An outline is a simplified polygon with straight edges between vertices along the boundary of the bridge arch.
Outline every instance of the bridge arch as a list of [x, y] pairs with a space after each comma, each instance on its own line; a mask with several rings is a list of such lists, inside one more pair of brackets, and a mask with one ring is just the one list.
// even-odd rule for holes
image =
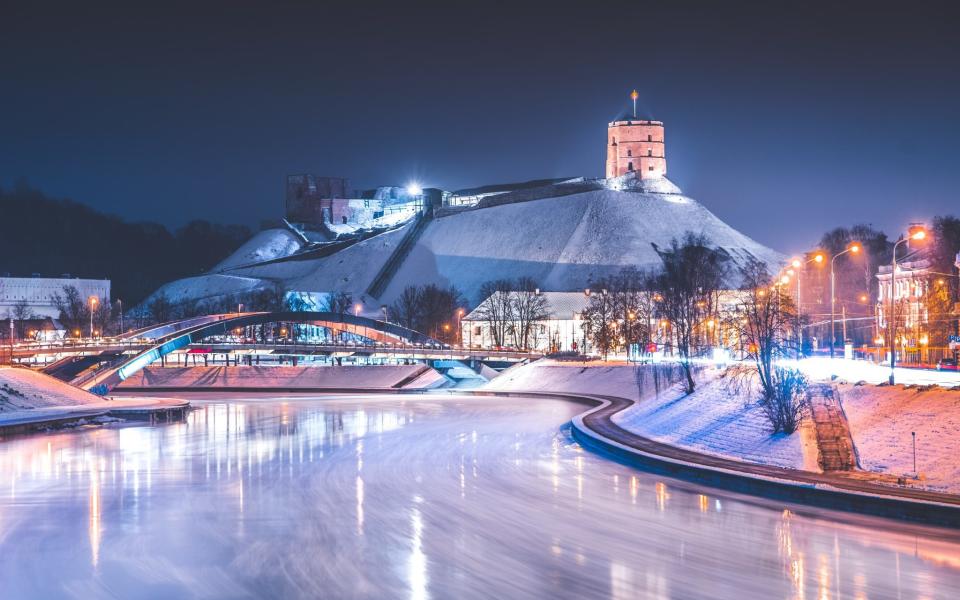
[[273, 312], [235, 313], [190, 319], [165, 325], [172, 332], [156, 338], [156, 343], [122, 363], [106, 370], [82, 385], [86, 389], [101, 392], [107, 391], [133, 374], [164, 356], [210, 336], [227, 334], [239, 328], [274, 323], [289, 323], [306, 324], [338, 330], [383, 343], [411, 344], [444, 347], [442, 343], [420, 332], [394, 324], [356, 315], [330, 312]]

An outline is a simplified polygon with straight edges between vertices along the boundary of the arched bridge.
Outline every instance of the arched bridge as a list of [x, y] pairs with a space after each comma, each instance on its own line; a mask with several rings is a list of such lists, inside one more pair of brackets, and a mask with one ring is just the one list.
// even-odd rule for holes
[[355, 315], [330, 312], [258, 312], [254, 313], [235, 313], [196, 318], [170, 323], [142, 332], [141, 337], [149, 337], [155, 343], [129, 359], [104, 370], [82, 384], [83, 388], [102, 392], [110, 389], [134, 373], [164, 356], [210, 336], [225, 335], [237, 329], [272, 323], [284, 323], [307, 324], [349, 333], [381, 343], [428, 345], [440, 348], [445, 347], [442, 343], [419, 332], [394, 324]]

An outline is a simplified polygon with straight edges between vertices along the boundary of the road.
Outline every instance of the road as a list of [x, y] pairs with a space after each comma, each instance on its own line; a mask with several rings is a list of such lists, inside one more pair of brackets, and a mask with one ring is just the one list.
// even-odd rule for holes
[[960, 533], [748, 498], [646, 474], [583, 450], [571, 439], [567, 422], [585, 407], [547, 399], [435, 397], [252, 398], [210, 399], [206, 394], [185, 423], [117, 426], [14, 438], [0, 443], [0, 576], [4, 598], [312, 597], [407, 598], [960, 598]]

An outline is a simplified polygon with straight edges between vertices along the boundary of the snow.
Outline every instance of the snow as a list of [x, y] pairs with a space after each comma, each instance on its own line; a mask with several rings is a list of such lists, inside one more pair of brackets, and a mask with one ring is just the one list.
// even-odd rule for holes
[[103, 398], [36, 371], [21, 368], [7, 367], [0, 367], [0, 412], [24, 411], [38, 408], [88, 405], [102, 402]]
[[210, 272], [217, 272], [241, 266], [291, 255], [298, 251], [302, 245], [300, 239], [293, 233], [286, 229], [271, 229], [258, 232], [231, 255], [212, 268]]
[[146, 367], [130, 377], [116, 388], [121, 394], [125, 388], [150, 386], [196, 388], [239, 387], [254, 389], [261, 388], [394, 388], [410, 377], [416, 378], [402, 387], [417, 388], [433, 387], [444, 381], [443, 377], [431, 369], [426, 369], [421, 365], [385, 365], [381, 366], [282, 367], [274, 366], [186, 367]]
[[[838, 379], [851, 383], [864, 382], [875, 384], [887, 383], [890, 372], [889, 367], [861, 360], [830, 359], [817, 357], [805, 359], [799, 363], [800, 369], [810, 378], [823, 381], [829, 380], [832, 374], [836, 375]], [[917, 385], [938, 385], [942, 387], [953, 387], [960, 386], [960, 372], [905, 368], [897, 367], [895, 377], [897, 383]]]
[[[454, 213], [431, 221], [381, 297], [370, 305], [390, 304], [407, 285], [432, 283], [457, 286], [475, 306], [479, 301], [479, 287], [488, 280], [531, 276], [545, 291], [578, 291], [597, 279], [620, 272], [623, 267], [653, 268], [661, 263], [655, 248], [668, 246], [671, 240], [690, 230], [705, 235], [740, 263], [751, 256], [774, 265], [781, 263], [783, 256], [729, 227], [697, 201], [681, 195], [668, 180], [634, 189], [620, 190], [602, 188], [561, 196], [499, 205]], [[353, 245], [329, 257], [234, 269], [230, 272], [242, 279], [226, 281], [204, 276], [168, 285], [169, 295], [198, 298], [255, 288], [277, 280], [289, 290], [308, 292], [347, 292], [359, 299], [407, 230], [403, 227]]]
[[861, 467], [867, 470], [899, 476], [914, 474], [911, 431], [917, 433], [917, 471], [923, 474], [925, 480], [919, 483], [931, 489], [960, 493], [960, 390], [956, 389], [908, 387], [904, 386], [840, 385], [839, 390], [842, 403], [859, 456]]
[[[715, 372], [707, 373], [694, 394], [686, 396], [680, 387], [663, 382], [658, 390], [649, 367], [595, 362], [573, 363], [544, 360], [508, 370], [482, 389], [521, 391], [554, 391], [619, 396], [637, 401], [635, 405], [615, 415], [612, 420], [625, 429], [652, 439], [699, 452], [736, 460], [817, 471], [817, 447], [812, 430], [807, 424], [795, 435], [771, 435], [769, 425], [758, 407], [748, 399], [730, 392], [725, 378]], [[638, 385], [638, 369], [648, 369], [642, 380], [642, 385]]]

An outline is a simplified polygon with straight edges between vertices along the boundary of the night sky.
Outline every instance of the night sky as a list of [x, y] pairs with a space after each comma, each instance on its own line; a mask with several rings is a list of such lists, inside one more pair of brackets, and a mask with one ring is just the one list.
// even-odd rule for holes
[[424, 4], [352, 2], [251, 3], [125, 3], [110, 7], [22, 2], [0, 6], [0, 186], [9, 187], [21, 176], [50, 195], [68, 197], [129, 219], [156, 220], [175, 227], [193, 218], [250, 224], [280, 216], [285, 174], [303, 172], [349, 177], [356, 188], [418, 181], [447, 189], [534, 178], [604, 174], [606, 123], [628, 108], [630, 89], [639, 89], [641, 110], [666, 123], [668, 176], [727, 222], [759, 241], [787, 253], [807, 248], [829, 227], [866, 221], [893, 233], [908, 222], [960, 211], [960, 35], [949, 3], [827, 3], [641, 2], [618, 5], [602, 2], [521, 6], [516, 1]]

